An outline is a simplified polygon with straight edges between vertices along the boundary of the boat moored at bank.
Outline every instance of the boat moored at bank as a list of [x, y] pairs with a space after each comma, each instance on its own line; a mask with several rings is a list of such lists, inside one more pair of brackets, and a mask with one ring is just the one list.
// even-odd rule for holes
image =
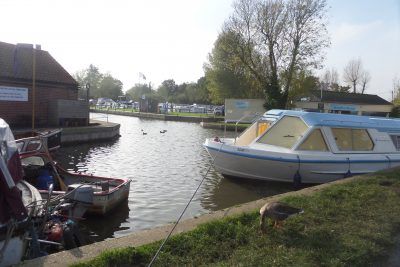
[[54, 184], [54, 195], [61, 195], [69, 192], [77, 188], [81, 188], [81, 191], [85, 189], [92, 192], [91, 202], [88, 208], [88, 213], [103, 215], [111, 211], [128, 198], [130, 189], [130, 179], [122, 178], [115, 178], [101, 177], [83, 173], [76, 173], [70, 172], [64, 169], [53, 160], [47, 149], [45, 141], [40, 137], [32, 137], [15, 140], [18, 147], [22, 165], [25, 173], [25, 179], [36, 187], [43, 196], [48, 194], [49, 184]]
[[206, 139], [204, 146], [213, 158], [216, 170], [224, 175], [244, 178], [299, 183], [324, 183], [359, 174], [365, 174], [400, 165], [400, 119], [335, 114], [285, 110], [272, 110], [267, 112], [237, 138], [214, 138]]

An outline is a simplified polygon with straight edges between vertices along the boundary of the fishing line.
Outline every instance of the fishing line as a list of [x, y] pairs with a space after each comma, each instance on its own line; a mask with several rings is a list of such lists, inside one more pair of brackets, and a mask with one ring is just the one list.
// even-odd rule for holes
[[[216, 157], [217, 159], [218, 154], [218, 153], [217, 153], [211, 162], [211, 163], [205, 174], [188, 202], [180, 215], [178, 219], [175, 223], [173, 227], [170, 231], [167, 236], [162, 243], [156, 253], [153, 257], [151, 261], [148, 266], [149, 267], [151, 267], [153, 263], [154, 263], [165, 244], [169, 239], [171, 235], [180, 221], [190, 204], [197, 193], [212, 167], [213, 167]], [[221, 145], [217, 152], [219, 152], [224, 144], [224, 143], [221, 142]]]

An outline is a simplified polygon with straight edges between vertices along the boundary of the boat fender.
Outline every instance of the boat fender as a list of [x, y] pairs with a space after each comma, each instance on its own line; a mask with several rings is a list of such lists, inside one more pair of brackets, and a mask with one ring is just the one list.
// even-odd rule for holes
[[55, 223], [51, 226], [50, 231], [49, 235], [48, 233], [47, 239], [50, 241], [58, 242], [61, 241], [61, 240], [63, 236], [63, 230], [61, 225], [59, 224], [61, 223]]
[[347, 178], [352, 176], [352, 174], [350, 170], [349, 170], [344, 174], [344, 178]]
[[300, 188], [302, 183], [302, 178], [299, 172], [300, 171], [297, 171], [294, 176], [293, 179], [293, 185], [296, 190]]
[[52, 177], [47, 169], [42, 169], [39, 171], [39, 175], [37, 178], [36, 185], [37, 189], [42, 190], [48, 190], [50, 185], [54, 183], [53, 177]]

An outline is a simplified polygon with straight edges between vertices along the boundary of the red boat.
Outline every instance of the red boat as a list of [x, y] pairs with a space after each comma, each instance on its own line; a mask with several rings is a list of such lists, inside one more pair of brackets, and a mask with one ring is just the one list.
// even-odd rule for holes
[[128, 198], [130, 186], [130, 180], [122, 178], [111, 178], [101, 177], [80, 173], [72, 173], [67, 171], [53, 161], [47, 149], [46, 142], [39, 136], [35, 137], [25, 138], [16, 141], [20, 155], [21, 161], [25, 174], [25, 180], [35, 186], [42, 195], [47, 195], [50, 183], [53, 183], [54, 187], [53, 195], [63, 194], [78, 187], [91, 187], [90, 190], [93, 190], [92, 202], [88, 209], [89, 213], [104, 215], [112, 210], [117, 206]]
[[25, 206], [23, 199], [29, 197], [28, 202], [32, 201], [36, 201], [35, 196], [35, 188], [32, 192], [29, 186], [21, 182], [23, 174], [17, 148], [14, 139], [13, 135], [8, 125], [4, 120], [0, 119], [0, 209], [0, 266], [7, 266], [19, 263], [24, 255], [27, 242], [25, 238], [28, 233], [28, 224], [30, 212]]
[[14, 138], [18, 140], [19, 139], [21, 139], [31, 137], [40, 137], [45, 143], [47, 147], [48, 151], [52, 152], [60, 148], [61, 144], [61, 139], [62, 129], [53, 129], [49, 130], [27, 131], [15, 131], [14, 134]]

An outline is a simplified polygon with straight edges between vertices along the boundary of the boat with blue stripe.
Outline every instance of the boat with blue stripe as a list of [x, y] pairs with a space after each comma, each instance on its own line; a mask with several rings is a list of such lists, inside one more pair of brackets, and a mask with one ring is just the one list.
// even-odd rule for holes
[[224, 175], [252, 179], [299, 183], [324, 183], [348, 177], [354, 175], [369, 173], [400, 165], [400, 120], [391, 118], [361, 116], [286, 110], [270, 110], [250, 126], [238, 138], [212, 138], [206, 139], [204, 146], [213, 158], [215, 168]]

